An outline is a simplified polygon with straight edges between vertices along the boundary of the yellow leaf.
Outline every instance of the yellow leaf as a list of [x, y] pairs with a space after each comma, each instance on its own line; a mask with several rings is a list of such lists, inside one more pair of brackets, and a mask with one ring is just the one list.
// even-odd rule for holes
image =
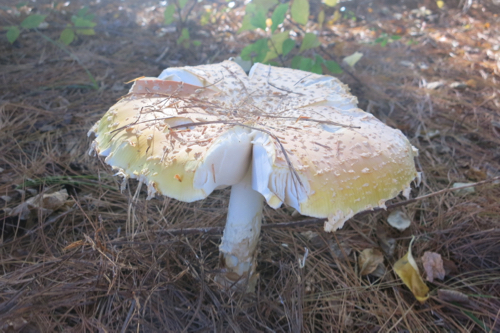
[[320, 28], [321, 28], [324, 22], [325, 17], [325, 13], [322, 9], [318, 15], [318, 24]]
[[269, 18], [267, 18], [266, 21], [266, 26], [269, 27], [272, 25], [272, 20]]
[[362, 58], [363, 54], [364, 53], [358, 52], [356, 52], [344, 58], [343, 61], [353, 68], [356, 63]]
[[341, 16], [340, 12], [338, 11], [340, 10], [336, 10], [334, 13], [332, 18], [328, 21], [328, 25], [333, 25]]
[[444, 1], [438, 0], [440, 1], [436, 1], [436, 3], [437, 7], [441, 9], [442, 8], [443, 8], [445, 4]]
[[332, 7], [336, 5], [338, 1], [339, 0], [324, 0], [323, 2], [328, 6]]
[[408, 253], [400, 259], [394, 264], [394, 270], [397, 275], [401, 278], [407, 287], [411, 290], [414, 295], [416, 299], [422, 303], [428, 299], [428, 295], [429, 289], [425, 283], [420, 275], [417, 265], [412, 255], [411, 251], [411, 247], [413, 242], [415, 238], [413, 237], [410, 243]]

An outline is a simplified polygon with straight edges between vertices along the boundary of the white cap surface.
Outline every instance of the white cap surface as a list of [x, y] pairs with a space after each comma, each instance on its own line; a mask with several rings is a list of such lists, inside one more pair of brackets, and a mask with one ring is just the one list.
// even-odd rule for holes
[[[236, 184], [243, 178], [251, 162], [253, 166], [253, 188], [262, 194], [271, 207], [276, 208], [285, 203], [295, 208], [304, 215], [329, 218], [324, 229], [331, 231], [340, 228], [346, 220], [358, 212], [376, 207], [384, 207], [385, 201], [394, 197], [401, 191], [408, 191], [410, 183], [417, 175], [414, 164], [415, 149], [400, 131], [387, 126], [368, 113], [357, 108], [357, 100], [337, 78], [259, 64], [254, 65], [248, 77], [235, 62], [227, 61], [219, 64], [167, 69], [160, 75], [167, 80], [150, 78], [138, 79], [127, 96], [114, 105], [91, 130], [96, 136], [93, 146], [98, 154], [106, 157], [106, 162], [126, 177], [137, 178], [147, 184], [151, 197], [156, 192], [188, 202], [205, 198], [215, 189]], [[185, 80], [184, 84], [168, 80]], [[183, 124], [187, 127], [171, 128]]]

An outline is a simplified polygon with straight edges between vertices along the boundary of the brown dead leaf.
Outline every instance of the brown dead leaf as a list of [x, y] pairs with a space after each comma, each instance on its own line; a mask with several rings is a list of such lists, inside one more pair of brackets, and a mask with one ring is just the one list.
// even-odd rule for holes
[[434, 281], [434, 278], [439, 278], [437, 279], [443, 280], [445, 276], [445, 270], [443, 265], [443, 261], [440, 254], [433, 252], [425, 252], [421, 259], [424, 268], [427, 276], [427, 281], [432, 282]]
[[428, 299], [428, 295], [429, 289], [425, 283], [422, 279], [419, 272], [418, 267], [412, 255], [411, 251], [411, 247], [413, 242], [415, 238], [411, 240], [408, 251], [405, 255], [394, 264], [394, 270], [397, 275], [401, 278], [407, 287], [411, 290], [414, 295], [416, 299], [422, 303]]
[[370, 274], [376, 271], [379, 265], [383, 265], [384, 258], [382, 253], [378, 249], [369, 248], [362, 251], [358, 259], [358, 263], [360, 267], [360, 275], [362, 276]]
[[57, 210], [63, 207], [66, 203], [69, 197], [66, 188], [57, 192], [46, 194], [48, 193], [42, 193], [30, 198], [24, 202], [15, 207], [11, 212], [11, 216], [19, 216], [21, 220], [26, 220], [29, 216], [32, 211], [39, 212], [45, 215], [48, 215]]
[[458, 273], [458, 268], [455, 263], [451, 260], [447, 259], [443, 259], [443, 264], [445, 272], [445, 276], [451, 276]]
[[25, 319], [21, 317], [19, 317], [15, 318], [7, 319], [4, 323], [0, 324], [0, 332], [20, 332], [28, 323]]
[[388, 236], [387, 230], [385, 228], [382, 224], [378, 224], [376, 228], [376, 236], [378, 239], [378, 243], [384, 253], [387, 257], [392, 258], [394, 254], [396, 243], [395, 239]]

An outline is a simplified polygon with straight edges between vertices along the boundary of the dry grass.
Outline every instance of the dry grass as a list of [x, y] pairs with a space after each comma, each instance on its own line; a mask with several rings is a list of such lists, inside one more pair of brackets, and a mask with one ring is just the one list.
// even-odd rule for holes
[[[39, 39], [37, 33], [27, 33], [13, 46], [0, 39], [0, 217], [2, 234], [0, 245], [0, 331], [13, 332], [97, 331], [108, 332], [142, 331], [197, 332], [320, 332], [337, 331], [360, 332], [487, 332], [500, 331], [500, 185], [491, 183], [477, 188], [473, 194], [446, 193], [405, 206], [414, 223], [402, 233], [388, 226], [385, 211], [355, 218], [334, 234], [323, 233], [321, 224], [301, 228], [263, 229], [258, 258], [259, 281], [255, 295], [235, 295], [219, 290], [212, 280], [217, 272], [219, 234], [171, 235], [168, 229], [223, 226], [228, 200], [228, 191], [217, 191], [205, 201], [187, 204], [160, 197], [146, 202], [146, 193], [134, 183], [122, 194], [119, 190], [119, 181], [102, 162], [88, 155], [87, 131], [126, 90], [121, 83], [143, 75], [156, 76], [163, 67], [222, 60], [235, 55], [228, 50], [241, 48], [223, 32], [215, 32], [196, 55], [175, 45], [175, 36], [154, 37], [155, 24], [142, 28], [134, 26], [131, 11], [119, 12], [118, 28], [110, 24], [114, 7], [110, 3], [95, 9], [104, 23], [95, 37], [82, 38], [70, 49], [95, 76], [101, 87], [97, 91], [84, 86], [90, 81], [80, 65], [55, 46]], [[401, 129], [421, 152], [417, 163], [425, 178], [413, 196], [431, 193], [457, 182], [479, 181], [500, 175], [500, 107], [499, 70], [493, 59], [484, 55], [493, 42], [480, 39], [485, 19], [480, 8], [472, 8], [467, 16], [451, 10], [416, 39], [417, 45], [407, 46], [402, 40], [383, 47], [359, 43], [356, 30], [343, 20], [333, 32], [347, 34], [346, 41], [324, 50], [336, 58], [359, 50], [365, 55], [352, 76], [341, 75], [359, 98], [361, 107], [370, 111], [390, 125]], [[418, 260], [426, 250], [437, 252], [457, 266], [444, 280], [429, 283], [431, 299], [420, 305], [392, 271], [392, 264], [406, 253], [411, 235], [418, 237], [412, 252]], [[394, 255], [385, 257], [386, 274], [382, 278], [360, 277], [357, 256], [363, 249], [379, 246], [382, 230], [396, 242]], [[49, 214], [33, 208], [25, 220], [10, 211], [37, 193], [51, 193], [66, 189], [70, 196], [65, 206]], [[265, 211], [265, 224], [295, 220], [287, 208]], [[436, 292], [443, 289], [454, 290], [470, 296], [467, 303], [445, 302]], [[359, 28], [378, 25], [390, 30], [392, 22], [378, 18], [376, 10]], [[423, 82], [446, 81], [438, 90], [423, 87]], [[313, 242], [304, 236], [306, 231], [318, 232], [320, 241]], [[490, 29], [500, 29], [498, 17], [489, 16]], [[450, 82], [469, 82], [463, 89], [449, 88]], [[446, 42], [454, 38], [461, 41], [459, 49]], [[170, 49], [159, 62], [155, 62], [167, 45]], [[307, 247], [305, 267], [300, 266]], [[460, 30], [467, 22], [471, 29]]]

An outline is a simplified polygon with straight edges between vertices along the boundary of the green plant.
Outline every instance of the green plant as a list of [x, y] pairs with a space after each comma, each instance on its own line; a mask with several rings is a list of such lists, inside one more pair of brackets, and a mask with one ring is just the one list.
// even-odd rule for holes
[[[286, 3], [280, 3], [276, 0], [254, 0], [246, 6], [245, 13], [239, 33], [246, 31], [259, 29], [265, 32], [267, 36], [259, 39], [243, 48], [240, 55], [241, 59], [245, 61], [257, 62], [281, 66], [289, 65], [294, 68], [312, 72], [322, 74], [325, 68], [331, 73], [335, 74], [342, 73], [340, 65], [333, 60], [326, 60], [316, 52], [321, 43], [316, 34], [311, 32], [305, 32], [310, 13], [309, 0], [296, 0]], [[290, 12], [291, 23], [296, 28], [292, 30], [278, 29], [284, 23], [287, 12]], [[318, 13], [318, 26], [322, 25], [325, 18], [324, 9]], [[333, 6], [337, 5], [337, 0], [324, 0], [325, 6]], [[302, 39], [292, 39], [291, 35], [296, 36], [301, 35]], [[296, 52], [292, 51], [298, 48]]]
[[[88, 12], [90, 8], [86, 7], [82, 7], [77, 13], [71, 17], [71, 21], [61, 33], [59, 38], [59, 42], [51, 38], [39, 30], [47, 17], [47, 15], [37, 14], [32, 14], [28, 16], [18, 25], [13, 25], [5, 27], [7, 39], [12, 45], [18, 38], [23, 30], [33, 30], [37, 33], [44, 39], [63, 50], [76, 60], [85, 71], [91, 82], [91, 86], [93, 89], [97, 89], [98, 85], [95, 79], [88, 69], [83, 65], [76, 55], [66, 47], [75, 39], [75, 33], [79, 35], [95, 35], [94, 27], [96, 24], [93, 20], [95, 15]], [[28, 4], [23, 2], [17, 5], [16, 7], [20, 8]]]
[[[75, 34], [80, 35], [95, 35], [94, 27], [97, 25], [93, 22], [95, 15], [90, 13], [89, 14], [89, 9], [86, 5], [78, 11], [77, 14], [71, 17], [71, 23], [68, 23], [65, 29], [61, 32], [59, 41], [68, 46], [75, 38]], [[4, 27], [7, 31], [6, 35], [8, 40], [12, 44], [17, 40], [23, 30], [38, 29], [45, 20], [48, 15], [35, 14], [31, 14], [24, 19], [19, 26], [15, 25]], [[17, 6], [24, 6], [26, 3], [22, 3]]]
[[401, 39], [401, 36], [395, 35], [388, 35], [387, 33], [383, 33], [373, 42], [376, 44], [380, 44], [380, 46], [384, 47], [388, 44], [387, 43]]
[[95, 15], [88, 12], [89, 8], [85, 6], [78, 11], [77, 14], [71, 17], [71, 22], [73, 23], [68, 23], [66, 28], [62, 31], [59, 40], [66, 45], [69, 45], [75, 38], [75, 33], [79, 35], [95, 35], [94, 27], [97, 23], [93, 22]]
[[177, 0], [170, 4], [165, 8], [164, 15], [164, 24], [168, 25], [174, 22], [176, 14], [180, 23], [180, 35], [177, 40], [177, 44], [181, 45], [185, 48], [189, 48], [190, 45], [197, 46], [201, 45], [201, 42], [197, 40], [191, 40], [190, 35], [188, 28], [184, 27], [187, 18], [192, 10], [196, 5], [198, 1], [194, 1], [191, 6], [187, 11], [187, 13], [183, 17], [182, 12], [185, 8], [189, 0]]
[[20, 34], [23, 29], [35, 29], [39, 27], [45, 19], [47, 15], [33, 14], [28, 16], [21, 22], [20, 26], [14, 26], [4, 27], [7, 31], [7, 36], [8, 40], [11, 44], [15, 42], [18, 38]]
[[196, 46], [200, 46], [201, 44], [201, 42], [197, 40], [191, 40], [189, 31], [187, 28], [183, 28], [181, 31], [181, 35], [180, 36], [177, 40], [177, 44], [180, 45], [181, 45], [185, 48], [189, 48], [190, 45]]

